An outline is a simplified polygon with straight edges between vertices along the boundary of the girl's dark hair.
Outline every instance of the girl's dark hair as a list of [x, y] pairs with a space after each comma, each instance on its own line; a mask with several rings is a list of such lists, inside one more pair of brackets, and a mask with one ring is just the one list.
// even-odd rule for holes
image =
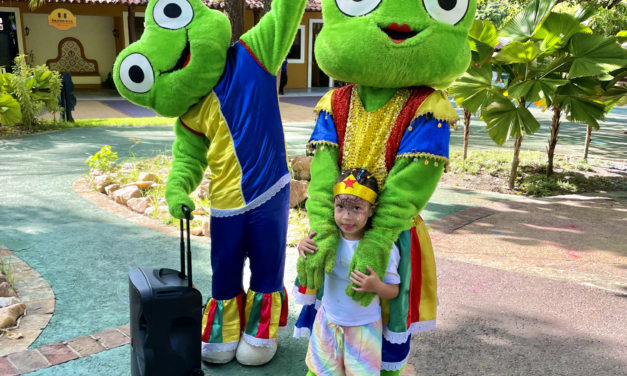
[[376, 177], [365, 169], [357, 168], [344, 170], [337, 179], [336, 183], [339, 183], [343, 181], [352, 174], [355, 177], [359, 184], [367, 187], [371, 189], [378, 194], [379, 190], [378, 183]]

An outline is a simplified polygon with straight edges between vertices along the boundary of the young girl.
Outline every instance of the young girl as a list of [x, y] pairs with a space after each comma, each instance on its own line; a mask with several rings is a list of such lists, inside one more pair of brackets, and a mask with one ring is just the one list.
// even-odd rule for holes
[[[364, 169], [351, 169], [342, 173], [334, 187], [335, 219], [341, 238], [333, 271], [325, 276], [322, 303], [314, 322], [306, 360], [309, 370], [308, 375], [324, 376], [329, 375], [348, 375], [363, 376], [380, 374], [382, 362], [382, 319], [380, 299], [393, 299], [398, 296], [400, 279], [398, 268], [400, 257], [399, 250], [395, 244], [390, 253], [390, 260], [385, 274], [382, 279], [368, 266], [369, 276], [356, 270], [349, 274], [349, 268], [356, 248], [368, 228], [369, 219], [374, 215], [378, 193], [377, 179]], [[346, 295], [345, 291], [351, 281], [357, 286], [352, 289], [361, 292], [373, 292], [378, 295], [369, 306], [364, 307]], [[306, 259], [307, 254], [317, 251], [316, 244], [313, 239], [316, 234], [312, 233], [298, 245], [300, 255]]]

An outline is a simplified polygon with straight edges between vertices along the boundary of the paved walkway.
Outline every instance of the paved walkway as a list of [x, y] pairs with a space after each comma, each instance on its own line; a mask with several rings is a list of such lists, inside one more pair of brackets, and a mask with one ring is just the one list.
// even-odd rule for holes
[[[523, 267], [511, 268], [512, 263], [500, 260], [505, 270], [496, 269], [495, 255], [490, 244], [509, 247], [518, 236], [513, 233], [503, 240], [496, 234], [481, 233], [485, 223], [508, 227], [509, 231], [520, 230], [524, 219], [538, 228], [546, 228], [548, 223], [540, 221], [543, 208], [539, 205], [507, 220], [494, 215], [463, 214], [470, 208], [489, 205], [494, 202], [506, 202], [513, 197], [439, 188], [423, 213], [426, 221], [433, 224], [440, 269], [440, 329], [436, 333], [414, 338], [411, 362], [419, 373], [438, 375], [468, 374], [585, 375], [596, 369], [595, 375], [622, 375], [627, 367], [624, 351], [626, 346], [624, 313], [627, 309], [627, 301], [622, 294], [551, 279], [551, 274], [526, 273]], [[83, 161], [105, 144], [112, 145], [122, 158], [134, 153], [138, 158], [148, 157], [170, 148], [173, 140], [171, 127], [106, 127], [71, 130], [4, 140], [0, 145], [0, 241], [50, 282], [57, 300], [54, 317], [32, 347], [37, 348], [112, 329], [128, 323], [127, 271], [139, 266], [177, 267], [178, 239], [136, 225], [93, 206], [72, 190], [71, 182], [86, 172]], [[128, 375], [128, 346], [122, 346], [34, 372], [33, 375]], [[262, 368], [246, 368], [235, 363], [206, 369], [214, 374], [303, 374], [306, 342], [292, 339], [288, 333], [280, 336], [281, 346], [275, 361]], [[600, 231], [604, 226], [591, 223], [607, 219], [624, 224], [622, 207], [582, 204], [580, 209], [563, 212], [549, 202], [546, 207], [557, 218], [578, 217], [565, 225], [588, 226], [590, 233]], [[210, 243], [194, 242], [194, 261], [196, 282], [201, 291], [210, 291]], [[286, 124], [290, 153], [300, 153], [311, 128], [306, 124]], [[612, 271], [612, 254], [620, 261], [624, 255], [602, 247], [595, 262]], [[292, 286], [295, 277], [296, 252], [288, 250], [285, 286]], [[528, 227], [525, 237], [557, 241], [549, 232]], [[609, 238], [603, 245], [626, 244], [610, 238], [619, 230], [606, 230], [598, 238]], [[451, 249], [467, 249], [468, 259], [452, 254]], [[293, 325], [297, 311], [292, 305], [289, 324]], [[483, 252], [472, 247], [486, 243]], [[569, 248], [579, 257], [579, 248]], [[603, 216], [604, 210], [616, 216]]]

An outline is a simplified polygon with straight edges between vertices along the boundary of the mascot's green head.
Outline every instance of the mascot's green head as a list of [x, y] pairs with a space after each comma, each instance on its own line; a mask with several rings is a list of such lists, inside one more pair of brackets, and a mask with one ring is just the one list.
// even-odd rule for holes
[[415, 86], [428, 86], [438, 89], [444, 89], [465, 72], [472, 60], [467, 35], [475, 17], [476, 0], [322, 0], [324, 26], [316, 42], [315, 51], [317, 61], [324, 72], [335, 79], [361, 85], [382, 88], [395, 88]]
[[114, 80], [120, 93], [134, 103], [153, 109], [162, 116], [173, 117], [181, 116], [193, 105], [197, 103], [213, 89], [222, 75], [231, 38], [231, 28], [227, 17], [219, 11], [209, 9], [199, 0], [151, 0], [146, 12], [146, 29], [141, 39], [124, 50], [117, 59], [114, 69]]

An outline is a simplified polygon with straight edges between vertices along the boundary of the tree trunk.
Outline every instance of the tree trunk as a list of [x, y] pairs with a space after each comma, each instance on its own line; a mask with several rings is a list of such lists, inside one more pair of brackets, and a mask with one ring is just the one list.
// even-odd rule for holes
[[463, 155], [464, 162], [467, 158], [467, 152], [469, 140], [470, 133], [470, 129], [471, 113], [468, 109], [464, 109], [464, 134]]
[[261, 10], [256, 9], [254, 11], [253, 9], [254, 22], [255, 27], [259, 22], [261, 18], [263, 15]]
[[232, 36], [231, 43], [234, 43], [238, 41], [244, 33], [245, 2], [245, 0], [225, 0], [225, 13], [229, 19], [231, 24], [232, 30]]
[[135, 11], [134, 7], [129, 5], [128, 8], [128, 19], [129, 39], [129, 43], [131, 44], [137, 41], [136, 28], [136, 22]]
[[583, 159], [586, 160], [587, 160], [588, 157], [589, 147], [591, 140], [592, 127], [589, 124], [587, 128], [587, 133], [586, 137], [584, 153]]
[[272, 0], [263, 0], [263, 14], [264, 14], [268, 13], [271, 9], [271, 6]]
[[512, 166], [510, 174], [509, 185], [509, 189], [514, 189], [517, 176], [517, 171], [519, 163], [519, 155], [523, 138], [523, 136], [521, 136], [516, 138], [515, 145], [514, 154], [512, 162]]
[[561, 124], [560, 120], [561, 116], [561, 108], [557, 107], [553, 107], [553, 116], [552, 121], [551, 134], [549, 142], [549, 145], [547, 149], [548, 155], [547, 171], [546, 173], [548, 178], [554, 173], [553, 169], [554, 159], [554, 154], [556, 146], [558, 139], [559, 129]]

